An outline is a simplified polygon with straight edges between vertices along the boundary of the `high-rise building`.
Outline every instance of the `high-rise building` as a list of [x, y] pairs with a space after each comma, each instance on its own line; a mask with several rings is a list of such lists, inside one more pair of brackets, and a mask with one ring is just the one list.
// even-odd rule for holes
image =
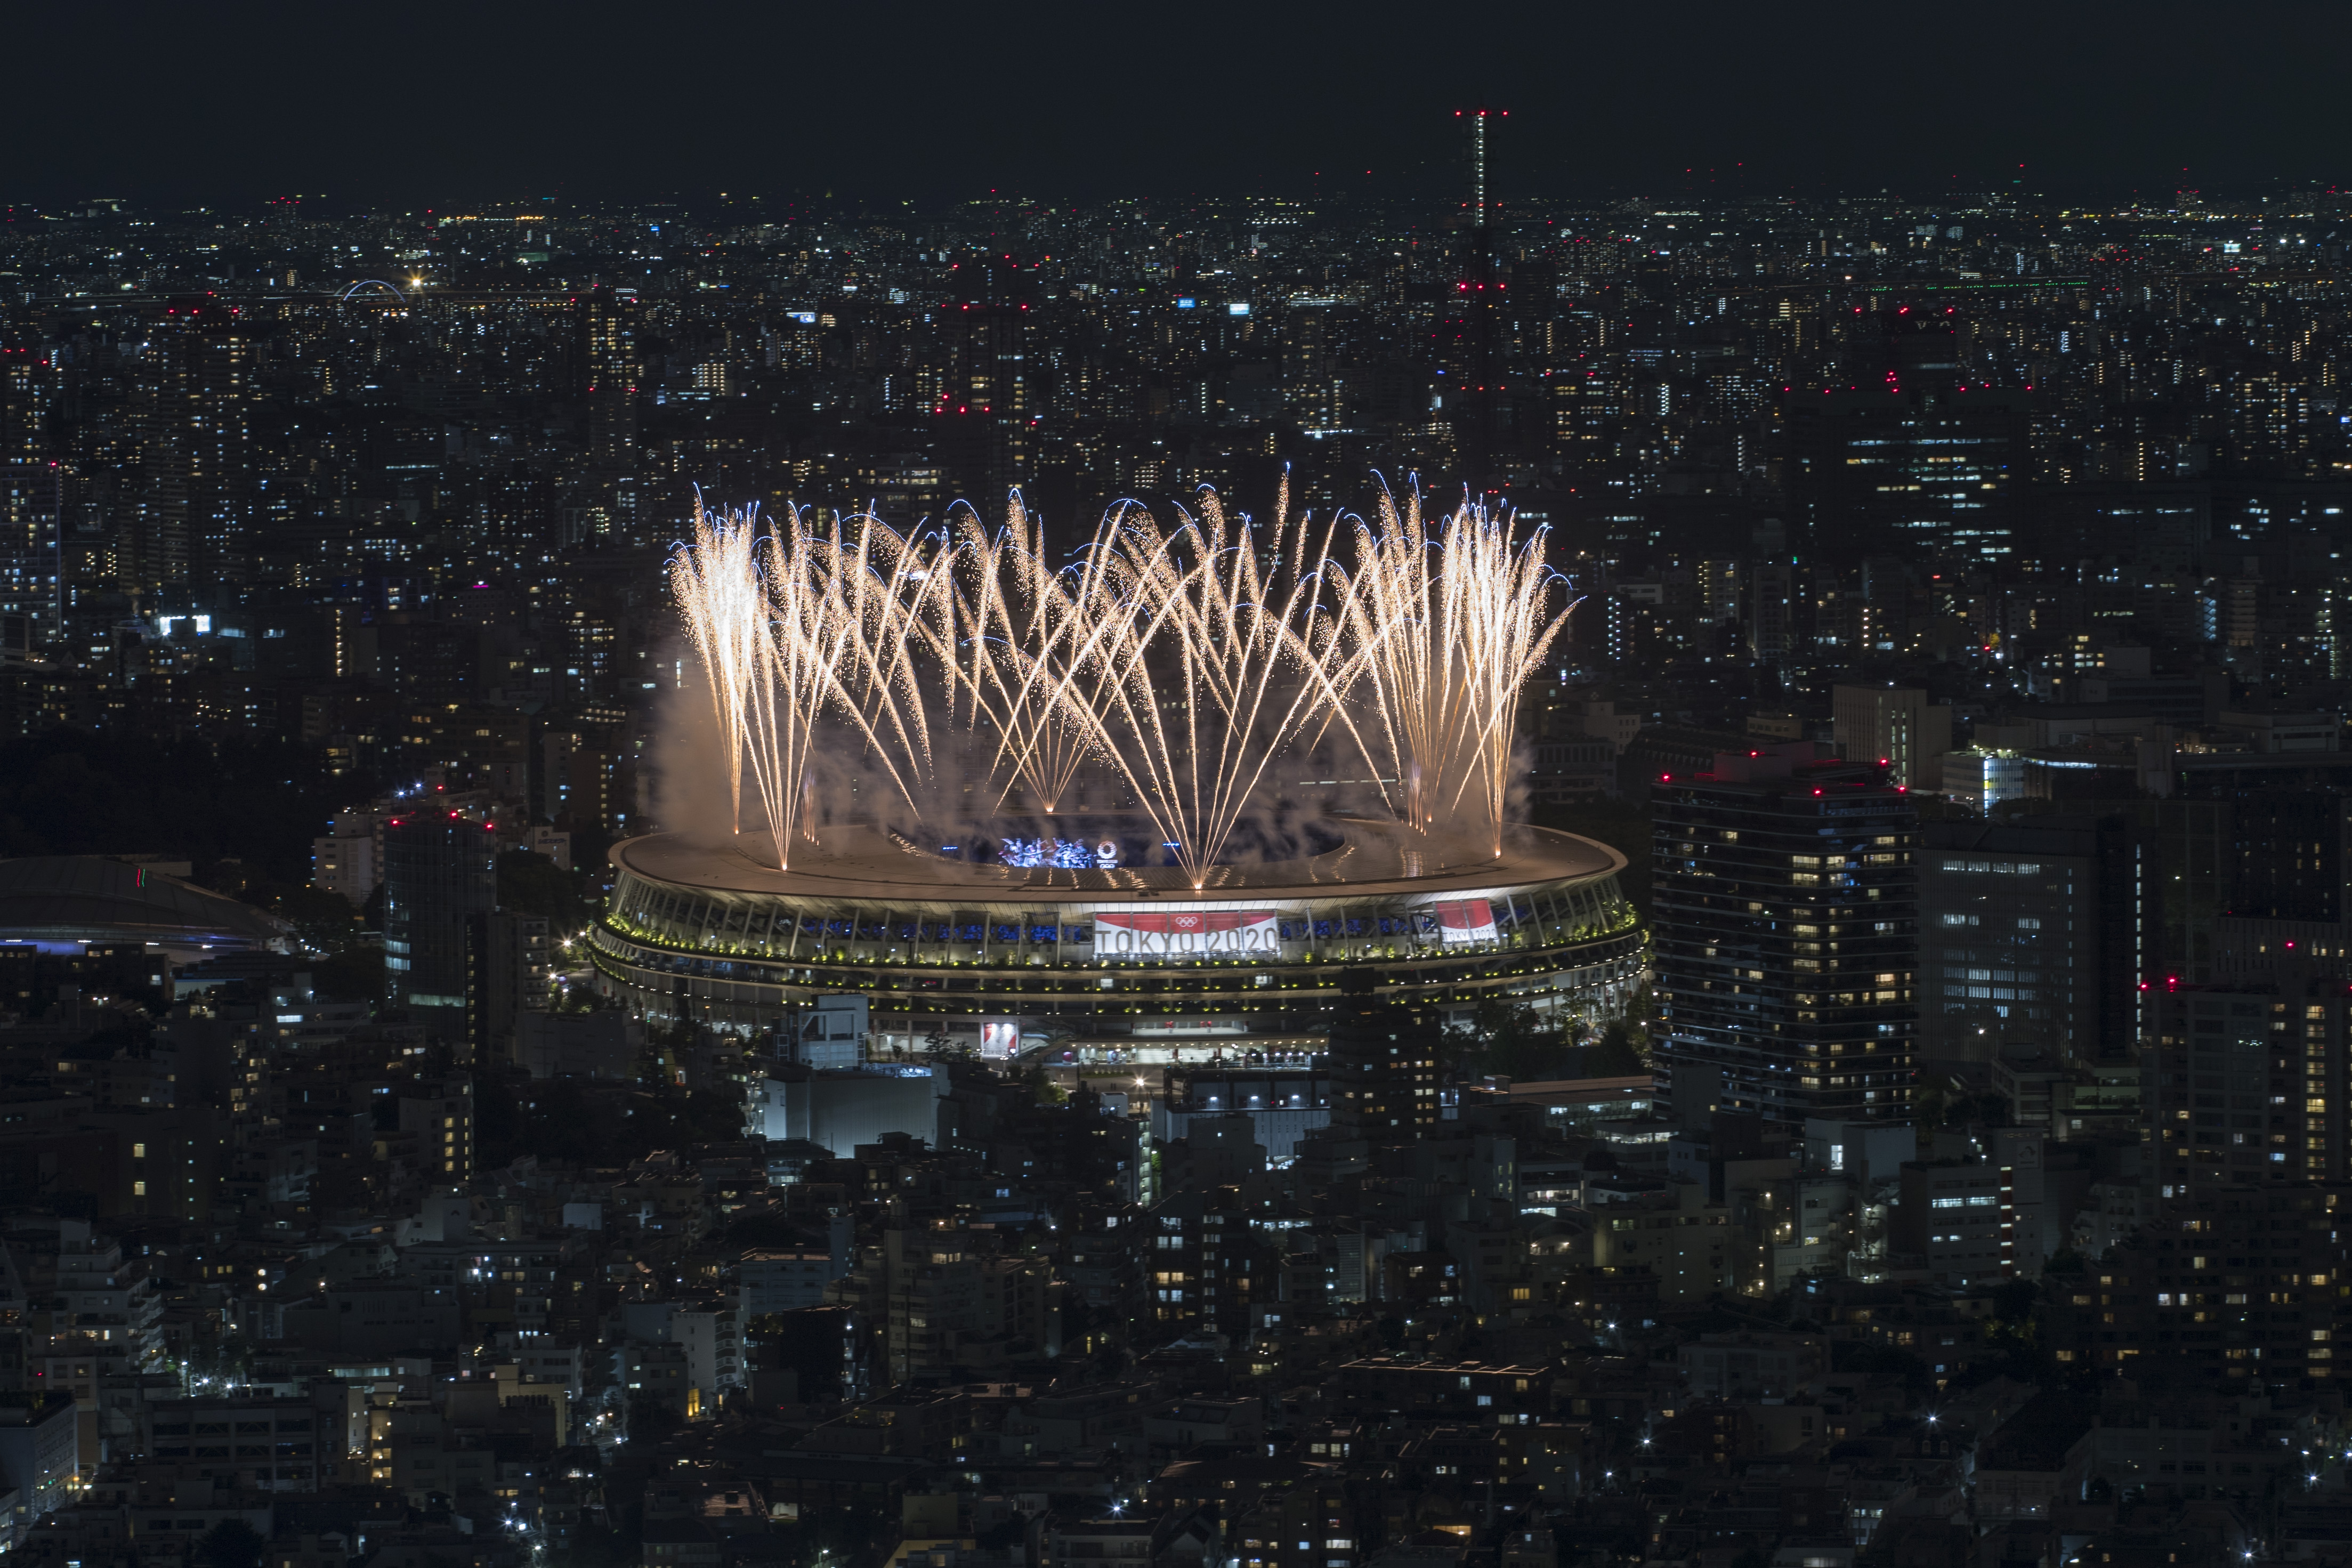
[[1946, 753], [1941, 763], [1938, 792], [1979, 816], [1990, 816], [2002, 803], [2027, 797], [2026, 763], [2021, 752], [2006, 748], [1969, 747]]
[[520, 1014], [543, 1008], [551, 979], [552, 950], [548, 920], [503, 910], [478, 918], [482, 932], [482, 953], [477, 1012], [479, 1026], [473, 1043], [476, 1060], [511, 1059]]
[[383, 838], [387, 1002], [404, 1008], [439, 1037], [455, 1045], [468, 1037], [469, 996], [482, 982], [481, 921], [496, 906], [496, 878], [493, 836], [488, 824], [453, 812], [429, 810], [387, 821]]
[[936, 451], [959, 493], [986, 498], [999, 505], [1006, 490], [1030, 479], [1034, 439], [1034, 389], [1025, 354], [1026, 325], [1023, 306], [984, 301], [963, 307], [949, 320], [946, 372], [938, 404], [931, 410]]
[[1853, 761], [1875, 761], [1887, 767], [1892, 782], [1911, 788], [1938, 788], [1940, 758], [1951, 749], [1951, 708], [1929, 702], [1927, 691], [1915, 688], [1839, 685], [1833, 688], [1833, 738], [1843, 755]]
[[580, 528], [583, 533], [627, 533], [634, 521], [638, 447], [638, 385], [643, 365], [637, 342], [638, 310], [635, 290], [598, 289], [588, 295], [580, 307], [580, 384], [586, 412], [589, 487], [583, 499], [591, 516]]
[[430, 1173], [436, 1184], [463, 1184], [474, 1173], [473, 1080], [460, 1077], [443, 1083], [425, 1083], [401, 1094], [398, 1104], [399, 1131], [417, 1138], [417, 1156], [422, 1169]]
[[144, 490], [134, 527], [134, 580], [148, 588], [186, 583], [205, 603], [247, 581], [251, 566], [253, 482], [250, 419], [257, 395], [253, 343], [229, 307], [208, 296], [173, 300], [155, 328], [143, 364], [138, 408]]
[[1335, 351], [1343, 322], [1336, 300], [1310, 300], [1304, 302], [1295, 300], [1283, 319], [1281, 352], [1285, 400], [1295, 420], [1308, 430], [1336, 429], [1345, 423], [1344, 381], [1338, 373], [1339, 355]]
[[2206, 1198], [2229, 1186], [2272, 1182], [2342, 1182], [2347, 1174], [2347, 1059], [2352, 1058], [2352, 1003], [2340, 982], [2320, 977], [2312, 965], [2288, 961], [2268, 976], [2227, 986], [2167, 983], [2155, 987], [2152, 1048], [2143, 1049], [2144, 1105], [2158, 1164], [2155, 1180], [2166, 1199]]
[[1360, 967], [1344, 972], [1331, 1022], [1328, 1052], [1332, 1126], [1344, 1137], [1360, 1137], [1375, 1142], [1408, 1142], [1434, 1127], [1438, 1121], [1437, 1064], [1443, 1026], [1433, 1011], [1378, 996], [1376, 972]]
[[1695, 1114], [1738, 1110], [1793, 1125], [1811, 1117], [1850, 1120], [1900, 1117], [1908, 1110], [1918, 1032], [1917, 813], [1912, 799], [1874, 763], [1811, 761], [1809, 743], [1717, 754], [1713, 771], [1654, 781], [1654, 936], [1661, 1043], [1656, 1054], [1675, 1103]]
[[2346, 846], [2352, 834], [2352, 796], [2326, 790], [2239, 790], [2230, 802], [2232, 832], [2246, 853], [2240, 863], [2230, 914], [2237, 918], [2319, 930], [2342, 925], [2346, 912]]
[[[2156, 856], [2161, 896], [2147, 911], [2155, 939], [2144, 973], [2150, 982], [2221, 983], [2263, 976], [2281, 960], [2310, 960], [2339, 980], [2352, 979], [2352, 900], [2346, 900], [2342, 868], [2352, 859], [2352, 795], [2307, 773], [2266, 788], [2254, 766], [2247, 765], [2243, 776], [2230, 781], [2222, 769], [2183, 770], [2178, 778], [2197, 787], [2187, 798], [2108, 802], [2098, 808], [2134, 818]], [[2184, 753], [2191, 761], [2267, 762], [2255, 752]], [[2342, 753], [2299, 753], [2324, 762]]]
[[63, 587], [62, 519], [65, 504], [65, 475], [52, 446], [58, 377], [48, 358], [22, 349], [0, 350], [0, 659], [45, 648], [62, 636]]
[[1047, 1319], [1049, 1269], [1043, 1259], [1000, 1251], [997, 1237], [984, 1229], [893, 1228], [883, 1231], [879, 1245], [861, 1247], [854, 1269], [827, 1288], [828, 1303], [850, 1307], [869, 1330], [893, 1384], [937, 1379], [956, 1364], [959, 1349], [973, 1342], [1023, 1341], [1058, 1354], [1058, 1331]]
[[1894, 1248], [1917, 1260], [1937, 1284], [1967, 1287], [1999, 1279], [2038, 1276], [2050, 1248], [2045, 1210], [2044, 1136], [2039, 1129], [2007, 1128], [1992, 1131], [1980, 1157], [1907, 1161], [1899, 1167], [1899, 1197], [1890, 1222]]
[[2127, 1058], [2136, 1044], [2139, 981], [2152, 961], [2144, 908], [2152, 870], [2138, 837], [2122, 816], [2045, 816], [2011, 822], [1942, 821], [1923, 825], [1919, 882], [1922, 963], [1920, 1052], [1927, 1058], [1989, 1062], [2019, 1051], [2074, 1067]]
[[608, 725], [584, 725], [546, 731], [541, 737], [543, 811], [560, 825], [617, 828], [629, 816], [635, 802], [629, 798], [624, 743]]
[[2051, 1290], [2040, 1333], [2061, 1365], [2143, 1377], [2158, 1370], [2173, 1381], [2211, 1379], [2210, 1387], [2296, 1386], [2302, 1379], [2332, 1377], [2335, 1350], [2346, 1331], [2337, 1284], [2344, 1264], [2338, 1236], [2349, 1194], [2338, 1184], [2304, 1181], [2213, 1184], [2159, 1199], [2153, 1214], [2072, 1289]]
[[1881, 384], [1792, 399], [1788, 403], [1791, 496], [1810, 530], [1817, 553], [1846, 561], [1886, 550], [1971, 563], [2001, 561], [2019, 549], [2017, 510], [2025, 480], [2030, 477], [2028, 395], [1990, 389], [1914, 390], [1914, 384], [1891, 379]]
[[581, 308], [582, 362], [590, 417], [589, 443], [593, 460], [625, 461], [632, 455], [635, 440], [635, 394], [640, 363], [635, 340], [637, 310], [635, 291], [599, 289], [587, 296]]
[[340, 894], [355, 908], [362, 908], [373, 896], [382, 876], [383, 818], [371, 812], [346, 809], [332, 821], [330, 835], [314, 837], [312, 887]]
[[0, 1406], [0, 1476], [23, 1501], [18, 1506], [26, 1520], [37, 1520], [68, 1503], [78, 1485], [79, 1408], [73, 1396], [45, 1387], [41, 1395]]
[[1792, 612], [1794, 594], [1794, 569], [1787, 558], [1761, 558], [1750, 566], [1746, 611], [1748, 652], [1759, 663], [1777, 666], [1786, 660], [1793, 643]]

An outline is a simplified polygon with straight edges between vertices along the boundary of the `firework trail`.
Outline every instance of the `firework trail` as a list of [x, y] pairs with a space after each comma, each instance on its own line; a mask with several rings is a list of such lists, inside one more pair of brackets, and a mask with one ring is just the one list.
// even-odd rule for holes
[[1055, 812], [1093, 747], [1093, 728], [1075, 716], [1093, 708], [1102, 680], [1078, 661], [1087, 626], [1079, 606], [1095, 601], [1089, 568], [1058, 573], [1046, 560], [1042, 531], [1016, 491], [1009, 499], [1006, 526], [992, 534], [971, 508], [961, 508], [956, 540], [955, 642], [949, 658], [957, 691], [975, 729], [984, 720], [998, 740], [990, 774], [1004, 773], [1006, 793], [1017, 780], [1044, 812]]
[[1419, 833], [1468, 818], [1499, 852], [1522, 689], [1563, 626], [1539, 531], [1521, 538], [1510, 515], [1464, 504], [1433, 531], [1413, 494], [1401, 507], [1384, 491], [1376, 526], [1354, 521], [1352, 566], [1333, 560], [1339, 525], [1289, 518], [1286, 478], [1268, 525], [1229, 514], [1213, 489], [1168, 526], [1135, 502], [1112, 509], [1074, 565], [1052, 567], [1037, 523], [1014, 494], [1004, 527], [992, 533], [968, 507], [940, 532], [899, 534], [871, 515], [793, 516], [784, 530], [761, 536], [755, 513], [695, 513], [691, 537], [670, 562], [671, 585], [712, 689], [738, 833], [747, 765], [781, 866], [811, 830], [809, 769], [825, 721], [847, 727], [915, 811], [936, 769], [933, 705], [995, 740], [988, 773], [1054, 812], [1088, 760], [1111, 767], [1133, 793], [1194, 887], [1203, 886], [1276, 757], [1339, 724], [1400, 787], [1391, 805]]
[[1499, 853], [1517, 736], [1519, 694], [1564, 626], [1568, 607], [1554, 608], [1558, 577], [1544, 564], [1542, 529], [1520, 539], [1510, 512], [1464, 502], [1433, 532], [1414, 492], [1401, 504], [1383, 489], [1376, 526], [1358, 523], [1356, 561], [1336, 620], [1347, 655], [1337, 662], [1335, 678], [1370, 714], [1348, 727], [1366, 746], [1376, 776], [1393, 774], [1402, 799], [1391, 803], [1410, 826], [1425, 835], [1442, 821], [1461, 821], [1466, 804], [1494, 852]]
[[669, 563], [672, 588], [706, 675], [720, 734], [727, 739], [726, 770], [729, 783], [732, 830], [740, 831], [744, 747], [749, 729], [748, 708], [765, 675], [765, 597], [759, 569], [759, 545], [755, 513], [715, 515], [706, 511], [698, 494], [694, 505], [690, 542], [674, 553]]
[[869, 512], [845, 518], [836, 512], [822, 531], [801, 533], [810, 592], [816, 598], [823, 680], [900, 794], [911, 806], [936, 765], [926, 705], [929, 695], [926, 677], [953, 637], [955, 614], [944, 539], [899, 534]]
[[1338, 644], [1326, 631], [1321, 574], [1333, 531], [1328, 525], [1318, 542], [1308, 521], [1288, 520], [1286, 480], [1262, 541], [1246, 515], [1236, 527], [1213, 491], [1202, 490], [1199, 510], [1165, 530], [1139, 505], [1121, 508], [1107, 520], [1089, 549], [1089, 574], [1077, 595], [1076, 668], [1099, 672], [1096, 700], [1073, 708], [1096, 738], [1096, 750], [1125, 776], [1195, 888], [1202, 887], [1273, 761], [1322, 721], [1337, 689], [1323, 661]]
[[929, 589], [922, 541], [906, 539], [870, 517], [835, 518], [820, 531], [798, 513], [786, 530], [762, 535], [755, 510], [710, 515], [698, 505], [692, 536], [671, 558], [671, 586], [709, 683], [726, 749], [734, 831], [742, 831], [741, 783], [747, 762], [780, 866], [789, 867], [793, 844], [812, 837], [807, 799], [821, 722], [830, 711], [855, 731], [911, 806], [932, 760], [919, 656], [944, 636], [943, 595]]

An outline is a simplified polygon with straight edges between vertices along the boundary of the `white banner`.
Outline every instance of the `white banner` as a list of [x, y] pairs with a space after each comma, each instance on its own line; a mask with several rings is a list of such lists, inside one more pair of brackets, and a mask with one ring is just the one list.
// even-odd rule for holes
[[1155, 909], [1145, 910], [1097, 910], [1094, 915], [1094, 954], [1099, 959], [1145, 959], [1224, 956], [1278, 956], [1277, 922], [1274, 910]]

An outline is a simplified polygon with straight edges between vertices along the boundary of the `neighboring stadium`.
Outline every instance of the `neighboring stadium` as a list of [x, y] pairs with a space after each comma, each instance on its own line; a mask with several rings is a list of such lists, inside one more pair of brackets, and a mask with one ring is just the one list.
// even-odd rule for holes
[[1118, 825], [1063, 824], [1066, 838], [993, 839], [982, 850], [919, 845], [880, 826], [828, 827], [782, 871], [733, 847], [709, 847], [671, 833], [627, 840], [611, 851], [617, 880], [591, 942], [600, 988], [649, 1015], [744, 1030], [770, 1027], [817, 995], [855, 992], [870, 997], [872, 1054], [920, 1056], [940, 1044], [999, 1058], [1046, 1046], [1087, 1060], [1163, 1061], [1231, 1053], [1245, 1058], [1317, 1049], [1343, 965], [1375, 964], [1388, 993], [1432, 1001], [1463, 1017], [1486, 994], [1507, 992], [1547, 1012], [1601, 1018], [1624, 1005], [1642, 967], [1641, 933], [1615, 879], [1625, 859], [1601, 843], [1553, 830], [1511, 827], [1497, 856], [1471, 842], [1423, 838], [1388, 821], [1330, 823], [1300, 858], [1217, 868], [1197, 893], [1174, 866], [1145, 867]]
[[284, 922], [258, 909], [142, 866], [99, 856], [26, 857], [0, 862], [0, 942], [38, 944], [55, 951], [72, 951], [86, 944], [135, 942], [167, 951], [177, 964], [257, 948], [287, 952], [291, 933]]

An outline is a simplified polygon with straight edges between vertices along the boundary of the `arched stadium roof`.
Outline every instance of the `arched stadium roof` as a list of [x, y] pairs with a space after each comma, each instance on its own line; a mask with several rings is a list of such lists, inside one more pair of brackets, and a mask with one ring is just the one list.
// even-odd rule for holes
[[0, 862], [0, 942], [78, 942], [138, 941], [173, 947], [226, 950], [283, 945], [290, 928], [262, 910], [133, 864], [100, 856], [26, 857]]

